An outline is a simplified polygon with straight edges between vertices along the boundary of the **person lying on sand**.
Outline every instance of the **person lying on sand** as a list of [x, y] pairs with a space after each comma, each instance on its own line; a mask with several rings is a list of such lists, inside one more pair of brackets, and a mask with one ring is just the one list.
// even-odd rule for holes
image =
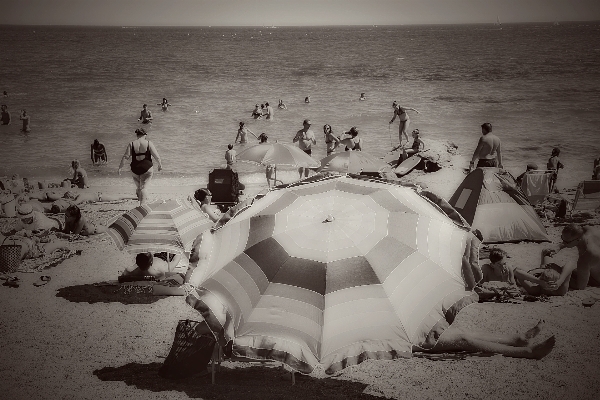
[[563, 228], [561, 235], [562, 242], [559, 244], [557, 249], [550, 248], [542, 250], [541, 256], [543, 265], [548, 264], [554, 255], [566, 248], [577, 248], [578, 254], [577, 260], [568, 262], [561, 266], [560, 277], [554, 284], [566, 293], [569, 288], [579, 290], [585, 289], [587, 285], [600, 286], [600, 227], [582, 226], [575, 224], [569, 224]]
[[71, 234], [87, 236], [103, 233], [107, 231], [107, 227], [102, 225], [97, 225], [87, 220], [77, 205], [70, 205], [65, 212], [65, 226], [62, 232], [56, 233], [57, 237], [65, 237], [69, 238]]
[[420, 347], [414, 346], [412, 351], [423, 351], [429, 353], [461, 352], [465, 351], [472, 352], [484, 352], [501, 354], [508, 357], [521, 358], [540, 359], [551, 353], [556, 341], [554, 335], [543, 341], [535, 343], [533, 341], [540, 333], [545, 322], [544, 320], [540, 320], [535, 326], [524, 333], [519, 333], [508, 335], [504, 335], [485, 332], [480, 332], [466, 331], [456, 327], [451, 326], [442, 332], [441, 336], [437, 337], [437, 343], [430, 349], [424, 349]]
[[49, 210], [52, 213], [60, 213], [65, 212], [68, 207], [74, 205], [78, 205], [90, 203], [126, 200], [137, 200], [137, 197], [126, 195], [111, 194], [100, 192], [83, 192], [79, 193], [71, 191], [67, 191], [58, 199], [53, 202]]
[[29, 236], [33, 233], [45, 230], [50, 230], [61, 231], [63, 228], [62, 222], [58, 219], [49, 217], [38, 211], [34, 211], [32, 206], [29, 204], [23, 204], [17, 208], [17, 215], [18, 219], [15, 228], [15, 232], [22, 232], [24, 236]]

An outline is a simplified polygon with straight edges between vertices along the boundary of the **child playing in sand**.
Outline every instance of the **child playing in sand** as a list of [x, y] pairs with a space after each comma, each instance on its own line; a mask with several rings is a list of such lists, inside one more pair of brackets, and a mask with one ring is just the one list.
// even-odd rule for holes
[[[101, 225], [96, 225], [87, 220], [77, 205], [70, 205], [65, 212], [65, 226], [62, 232], [65, 234], [73, 234], [87, 236], [98, 234], [106, 232], [107, 228]], [[56, 235], [60, 238], [59, 234]]]

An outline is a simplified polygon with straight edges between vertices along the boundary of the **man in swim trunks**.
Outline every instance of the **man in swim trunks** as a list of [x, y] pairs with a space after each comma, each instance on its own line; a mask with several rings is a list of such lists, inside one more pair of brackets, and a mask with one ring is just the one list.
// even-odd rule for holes
[[481, 125], [482, 133], [469, 166], [469, 171], [472, 171], [475, 167], [475, 162], [477, 161], [476, 167], [497, 167], [501, 169], [503, 168], [502, 162], [501, 145], [501, 141], [496, 135], [492, 134], [492, 125], [489, 123], [485, 123]]
[[153, 118], [150, 110], [147, 109], [147, 104], [143, 104], [143, 109], [140, 114], [140, 116], [137, 121], [141, 121], [144, 125], [145, 124], [151, 123]]
[[265, 112], [267, 121], [268, 120], [273, 120], [274, 116], [274, 112], [272, 107], [270, 106], [268, 102], [265, 103], [266, 108], [266, 112]]
[[1, 115], [0, 119], [1, 125], [10, 125], [11, 121], [11, 116], [9, 111], [8, 113], [7, 106], [5, 105], [3, 105], [0, 107], [1, 111]]
[[[299, 148], [309, 155], [312, 155], [312, 145], [316, 145], [316, 139], [314, 133], [310, 128], [312, 122], [308, 119], [303, 120], [303, 128], [297, 132], [293, 140], [294, 143], [298, 142]], [[309, 169], [307, 168], [300, 167], [298, 171], [301, 179], [302, 179], [303, 173], [306, 178], [309, 174]]]

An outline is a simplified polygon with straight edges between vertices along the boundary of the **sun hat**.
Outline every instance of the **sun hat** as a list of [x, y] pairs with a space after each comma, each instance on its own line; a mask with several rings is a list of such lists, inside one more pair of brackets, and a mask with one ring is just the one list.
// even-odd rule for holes
[[18, 207], [17, 212], [19, 218], [24, 219], [33, 217], [33, 209], [32, 205], [28, 204], [22, 204], [22, 205]]

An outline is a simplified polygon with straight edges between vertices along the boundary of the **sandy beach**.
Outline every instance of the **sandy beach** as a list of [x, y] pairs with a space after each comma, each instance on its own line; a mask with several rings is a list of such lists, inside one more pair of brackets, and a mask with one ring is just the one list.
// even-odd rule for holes
[[[557, 344], [551, 354], [540, 361], [484, 355], [451, 354], [435, 356], [416, 355], [412, 358], [389, 361], [367, 361], [328, 378], [320, 371], [308, 376], [296, 376], [296, 386], [291, 385], [290, 376], [275, 363], [258, 364], [226, 361], [217, 375], [217, 385], [211, 385], [210, 376], [173, 381], [160, 378], [157, 373], [170, 349], [177, 321], [188, 318], [198, 321], [201, 317], [184, 303], [183, 298], [103, 292], [92, 284], [116, 279], [119, 272], [133, 263], [133, 256], [118, 250], [108, 235], [103, 234], [71, 242], [72, 249], [83, 252], [41, 272], [15, 273], [21, 280], [19, 288], [0, 287], [0, 385], [5, 399], [223, 399], [335, 398], [456, 399], [597, 399], [600, 388], [598, 378], [600, 371], [600, 304], [585, 309], [581, 304], [582, 296], [600, 298], [600, 291], [570, 292], [566, 297], [554, 298], [547, 302], [476, 303], [463, 310], [455, 322], [457, 326], [468, 329], [508, 333], [527, 330], [541, 319], [546, 321], [541, 337], [556, 336]], [[424, 184], [430, 190], [448, 199], [465, 176], [465, 156], [453, 155], [440, 171], [426, 174], [420, 171], [409, 174], [404, 181]], [[107, 224], [111, 219], [136, 206], [135, 200], [88, 204], [81, 208], [93, 222]], [[507, 251], [514, 263], [532, 268], [538, 264], [540, 251], [549, 244], [521, 243], [499, 245]], [[160, 185], [158, 179], [149, 188], [151, 199], [185, 198], [200, 186], [192, 184]], [[120, 186], [93, 186], [89, 190], [133, 195], [133, 184]], [[552, 240], [559, 240], [562, 225], [549, 222], [545, 225]], [[245, 196], [253, 196], [265, 188], [262, 184], [254, 183], [247, 187]], [[15, 219], [0, 218], [1, 231], [9, 230]], [[42, 274], [50, 276], [52, 281], [41, 287], [34, 286]]]

